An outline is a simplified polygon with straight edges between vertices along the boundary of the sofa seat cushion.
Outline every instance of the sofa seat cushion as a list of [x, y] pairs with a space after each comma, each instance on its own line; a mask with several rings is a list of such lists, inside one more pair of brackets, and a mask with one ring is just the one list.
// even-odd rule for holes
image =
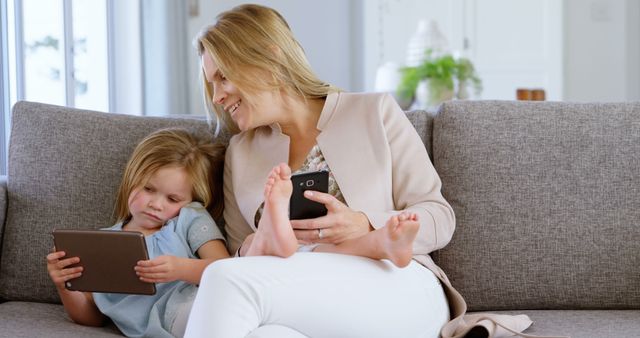
[[522, 311], [492, 311], [492, 313], [507, 314], [525, 314], [529, 316], [533, 322], [532, 326], [523, 333], [527, 334], [548, 336], [557, 335], [563, 335], [572, 337], [589, 338], [618, 337], [638, 337], [640, 334], [640, 310], [524, 310]]
[[94, 338], [111, 337], [122, 337], [122, 335], [116, 327], [111, 323], [104, 327], [89, 327], [76, 324], [71, 321], [66, 314], [62, 305], [27, 302], [7, 302], [0, 304], [0, 338], [41, 337], [55, 338], [80, 337], [90, 337]]

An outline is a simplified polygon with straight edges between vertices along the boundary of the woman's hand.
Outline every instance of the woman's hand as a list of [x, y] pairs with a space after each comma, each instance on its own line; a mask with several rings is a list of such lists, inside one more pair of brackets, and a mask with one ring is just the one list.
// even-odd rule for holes
[[307, 243], [339, 243], [348, 239], [359, 237], [373, 230], [365, 214], [361, 212], [354, 211], [330, 194], [314, 191], [306, 190], [304, 196], [309, 199], [324, 204], [328, 211], [326, 216], [319, 217], [314, 219], [296, 220], [291, 220], [291, 223], [298, 240]]
[[183, 258], [175, 257], [177, 256], [163, 255], [150, 260], [139, 261], [135, 269], [136, 273], [142, 281], [150, 283], [163, 283], [172, 282], [178, 280], [183, 280], [182, 262]]
[[81, 276], [84, 267], [79, 266], [70, 268], [66, 268], [69, 266], [80, 262], [79, 257], [74, 257], [62, 259], [66, 254], [64, 251], [55, 251], [54, 247], [54, 251], [46, 256], [49, 276], [59, 290], [65, 289], [65, 283], [70, 280]]

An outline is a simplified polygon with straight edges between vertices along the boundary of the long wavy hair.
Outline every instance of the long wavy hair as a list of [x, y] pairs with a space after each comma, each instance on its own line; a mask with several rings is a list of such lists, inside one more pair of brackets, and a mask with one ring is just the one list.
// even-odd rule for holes
[[[287, 22], [276, 10], [267, 7], [251, 4], [245, 4], [219, 14], [215, 23], [204, 28], [193, 41], [200, 57], [207, 52], [226, 78], [237, 87], [241, 94], [246, 96], [262, 90], [283, 90], [290, 95], [297, 95], [305, 99], [315, 99], [324, 98], [331, 92], [338, 91], [337, 88], [319, 79], [312, 70], [303, 49], [294, 36]], [[203, 96], [209, 115], [210, 122], [214, 117], [218, 124], [222, 123], [232, 133], [237, 133], [239, 129], [222, 107], [213, 103], [213, 89], [207, 81], [203, 69], [200, 75], [202, 79]], [[261, 74], [271, 75], [265, 77]]]
[[183, 129], [172, 128], [157, 131], [144, 138], [136, 147], [126, 166], [117, 194], [114, 215], [117, 222], [125, 222], [131, 219], [128, 201], [132, 191], [145, 185], [154, 173], [160, 169], [169, 167], [184, 168], [192, 186], [193, 201], [198, 201], [208, 208], [214, 218], [220, 218], [223, 208], [223, 192], [222, 181], [225, 147], [221, 144], [213, 143], [205, 138], [201, 138]]

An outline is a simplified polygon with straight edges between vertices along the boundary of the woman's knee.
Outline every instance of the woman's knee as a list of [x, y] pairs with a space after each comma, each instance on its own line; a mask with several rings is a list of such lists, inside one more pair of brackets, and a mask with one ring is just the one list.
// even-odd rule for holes
[[203, 273], [201, 284], [216, 283], [214, 284], [229, 283], [240, 285], [251, 284], [251, 281], [260, 280], [257, 276], [265, 273], [268, 265], [267, 259], [273, 259], [273, 257], [248, 257], [246, 258], [229, 258], [216, 261], [208, 266]]
[[225, 259], [218, 260], [208, 265], [203, 272], [202, 277], [202, 282], [208, 281], [210, 280], [215, 281], [224, 279], [232, 277], [235, 273], [234, 265], [237, 265], [237, 259], [229, 258]]

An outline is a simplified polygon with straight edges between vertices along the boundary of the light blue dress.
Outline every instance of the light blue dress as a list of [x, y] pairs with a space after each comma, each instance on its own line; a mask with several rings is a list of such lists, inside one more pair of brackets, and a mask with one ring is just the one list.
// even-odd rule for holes
[[[170, 332], [178, 310], [181, 305], [193, 300], [197, 291], [197, 286], [183, 281], [177, 281], [169, 283], [156, 283], [156, 294], [151, 296], [104, 293], [93, 293], [94, 301], [102, 313], [111, 318], [118, 328], [128, 337], [173, 337]], [[196, 252], [206, 242], [217, 239], [224, 240], [222, 233], [204, 207], [199, 202], [192, 202], [181, 209], [179, 215], [168, 221], [160, 230], [153, 234], [145, 237], [150, 259], [164, 255], [170, 255], [187, 258], [198, 258]], [[122, 222], [106, 229], [115, 230], [122, 230]]]

